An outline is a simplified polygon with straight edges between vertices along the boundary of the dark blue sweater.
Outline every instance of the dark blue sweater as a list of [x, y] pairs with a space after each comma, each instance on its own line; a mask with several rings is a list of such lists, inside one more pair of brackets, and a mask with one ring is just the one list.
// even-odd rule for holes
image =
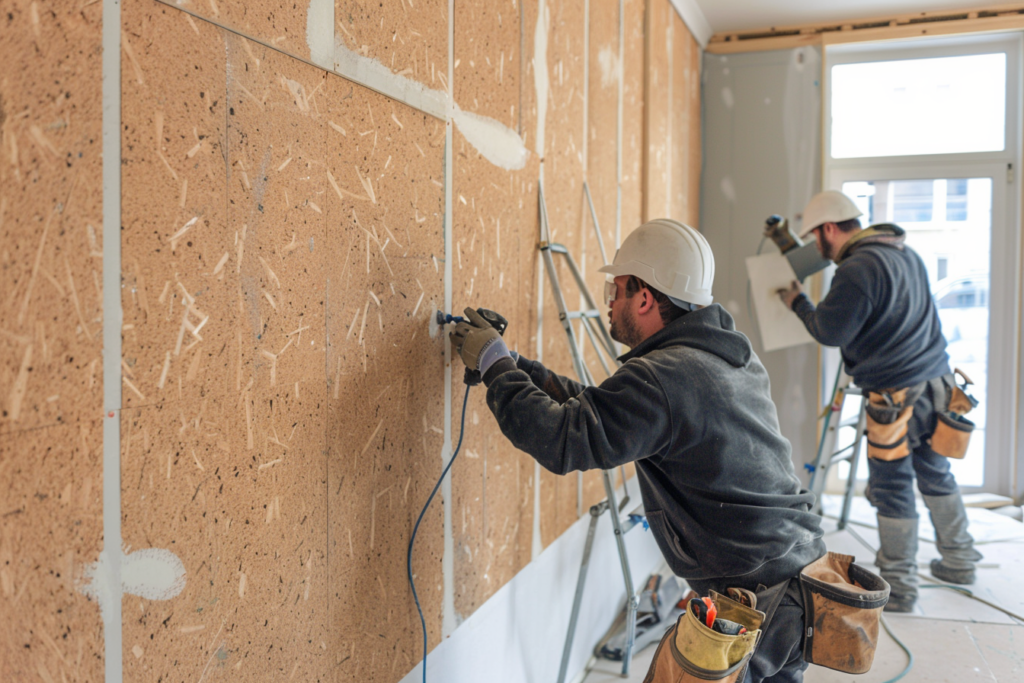
[[846, 370], [860, 388], [867, 390], [908, 387], [949, 373], [948, 357], [936, 307], [930, 291], [926, 269], [919, 255], [903, 243], [905, 233], [898, 225], [882, 224], [868, 229], [857, 235], [841, 252], [829, 292], [817, 308], [803, 295], [794, 300], [793, 308], [815, 340], [824, 345], [840, 347]]
[[549, 470], [558, 474], [635, 463], [648, 521], [666, 560], [676, 574], [690, 580], [728, 580], [727, 585], [754, 589], [760, 583], [770, 586], [790, 577], [825, 553], [819, 517], [809, 511], [814, 495], [802, 490], [793, 468], [790, 443], [781, 435], [765, 369], [742, 333], [736, 331], [730, 315], [717, 303], [679, 318], [622, 357], [623, 365], [598, 387], [585, 387], [525, 358], [499, 360], [486, 374], [487, 402], [505, 436]]

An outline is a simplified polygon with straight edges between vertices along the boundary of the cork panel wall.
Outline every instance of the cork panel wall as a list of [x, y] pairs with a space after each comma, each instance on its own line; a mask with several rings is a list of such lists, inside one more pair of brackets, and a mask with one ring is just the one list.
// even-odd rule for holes
[[[594, 207], [608, 260], [613, 259], [615, 252], [616, 195], [617, 191], [616, 151], [618, 84], [621, 72], [619, 66], [619, 15], [617, 3], [593, 3], [590, 7], [589, 85], [588, 94], [588, 149], [586, 175]], [[598, 308], [604, 316], [608, 308], [603, 298], [604, 274], [597, 271], [604, 264], [588, 208], [585, 206], [584, 226], [581, 231], [582, 251], [585, 255], [585, 270], [590, 293], [597, 300]], [[583, 473], [582, 509], [586, 510], [606, 497], [600, 471]], [[599, 383], [606, 375], [590, 343], [584, 343], [584, 358]]]
[[[443, 175], [445, 124], [337, 77], [326, 83], [324, 114], [327, 122], [327, 162], [323, 171], [329, 186], [324, 208], [328, 227], [327, 299], [329, 420], [327, 439], [329, 458], [330, 655], [332, 680], [397, 681], [421, 658], [422, 632], [406, 576], [406, 551], [418, 515], [442, 470], [443, 420], [443, 338], [429, 336], [429, 319], [444, 304]], [[440, 641], [442, 620], [443, 505], [439, 495], [424, 517], [417, 536], [412, 567], [432, 649]]]
[[96, 561], [102, 548], [102, 432], [100, 420], [81, 420], [76, 424], [16, 432], [0, 440], [0, 480], [5, 485], [0, 540], [0, 608], [5, 616], [0, 625], [0, 676], [5, 680], [102, 680], [104, 673], [102, 623], [99, 607], [80, 593], [87, 564]]
[[[203, 112], [207, 98], [219, 98], [226, 128], [216, 168], [228, 177], [227, 184], [209, 183], [206, 206], [219, 206], [208, 229], [180, 239], [199, 253], [176, 264], [175, 275], [206, 286], [182, 295], [182, 308], [200, 305], [202, 293], [219, 292], [209, 311], [226, 310], [230, 326], [215, 338], [219, 361], [198, 371], [220, 379], [211, 392], [185, 392], [152, 406], [128, 409], [124, 414], [122, 453], [122, 530], [125, 543], [134, 548], [165, 547], [180, 557], [190, 578], [181, 594], [166, 603], [126, 598], [124, 628], [125, 670], [132, 679], [147, 680], [181, 670], [208, 677], [259, 680], [269, 671], [280, 677], [324, 678], [328, 665], [324, 634], [327, 628], [326, 400], [323, 298], [325, 223], [323, 211], [310, 208], [323, 196], [325, 183], [314, 169], [323, 167], [324, 132], [316, 113], [316, 95], [325, 73], [196, 20], [199, 39], [188, 43], [214, 47], [182, 58], [186, 72], [221, 75], [187, 89], [173, 70], [151, 70], [154, 92], [176, 94], [185, 111]], [[195, 30], [181, 14], [150, 5], [138, 19], [164, 41], [177, 30]], [[125, 192], [145, 214], [147, 201], [160, 213], [159, 193]], [[213, 238], [213, 248], [202, 248], [203, 237]]]
[[699, 76], [699, 46], [692, 37], [679, 17], [673, 16], [673, 75], [671, 112], [673, 144], [671, 150], [672, 183], [670, 189], [671, 217], [698, 228], [699, 216], [698, 207], [699, 175], [701, 152], [700, 135]]
[[[519, 269], [528, 270], [535, 247], [528, 234], [536, 230], [536, 156], [519, 172], [504, 171], [484, 159], [457, 133], [455, 137], [454, 232], [453, 296], [455, 312], [461, 314], [465, 306], [494, 309], [510, 320], [505, 340], [511, 349], [528, 347], [531, 318], [522, 304], [533, 292], [530, 278], [519, 277]], [[453, 467], [453, 502], [456, 584], [455, 605], [457, 618], [468, 616], [530, 560], [530, 543], [521, 543], [520, 529], [532, 524], [533, 498], [529, 484], [534, 460], [511, 446], [486, 405], [486, 388], [481, 386], [470, 392], [465, 436], [459, 460]], [[453, 362], [453, 439], [458, 439], [462, 392], [463, 363]]]
[[642, 223], [643, 197], [642, 183], [644, 108], [644, 35], [646, 2], [655, 0], [624, 0], [623, 15], [624, 33], [623, 65], [624, 93], [622, 131], [622, 210], [620, 236], [620, 241]]
[[[520, 270], [529, 271], [535, 248], [531, 236], [537, 232], [536, 183], [540, 160], [532, 154], [523, 170], [509, 172], [487, 161], [456, 129], [453, 150], [453, 248], [453, 313], [460, 314], [466, 306], [496, 310], [510, 320], [505, 340], [510, 349], [529, 348], [531, 276], [521, 277]], [[463, 620], [530, 561], [531, 544], [519, 531], [531, 530], [533, 507], [531, 479], [534, 460], [511, 447], [486, 405], [486, 388], [481, 386], [470, 392], [463, 448], [452, 474], [456, 620]], [[469, 4], [457, 6], [454, 95], [463, 108], [494, 118], [516, 131], [520, 116], [520, 34], [518, 6]], [[457, 359], [453, 365], [453, 439], [458, 439], [463, 395], [463, 365]]]
[[[300, 0], [293, 2], [282, 0], [185, 0], [172, 0], [176, 5], [243, 34], [273, 45], [278, 49], [305, 59], [310, 59], [310, 49], [307, 39], [308, 13], [311, 4], [310, 0]], [[169, 3], [170, 0], [156, 0]]]
[[[544, 193], [552, 241], [563, 244], [577, 260], [580, 255], [580, 237], [583, 215], [583, 140], [585, 31], [586, 17], [584, 3], [576, 0], [566, 3], [545, 3], [548, 32], [546, 54], [548, 87], [544, 136]], [[542, 470], [540, 479], [542, 544], [546, 547], [578, 519], [578, 473], [562, 476]], [[559, 373], [575, 378], [567, 338], [559, 320], [550, 282], [545, 271], [543, 312], [544, 318], [543, 360], [546, 366]], [[579, 291], [563, 259], [555, 257], [560, 285], [569, 309], [579, 309]], [[526, 42], [528, 50], [533, 49], [532, 33]]]
[[229, 108], [226, 95], [225, 33], [211, 24], [151, 0], [128, 0], [123, 8], [122, 107], [122, 225], [123, 310], [124, 406], [148, 405], [167, 400], [198, 401], [238, 394], [238, 237], [227, 228], [227, 176], [225, 124]]
[[100, 5], [81, 8], [69, 2], [45, 5], [19, 0], [6, 3], [0, 23], [4, 37], [0, 49], [8, 67], [0, 78], [0, 245], [0, 358], [0, 433], [100, 417], [102, 407], [101, 348], [101, 260], [102, 256], [101, 159]]
[[101, 357], [101, 260], [102, 256], [101, 157], [101, 6], [8, 1], [0, 19], [0, 55], [7, 67], [0, 79], [0, 317], [0, 434], [0, 589], [0, 680], [101, 680], [104, 673], [102, 625], [99, 607], [79, 591], [88, 565], [96, 561], [102, 548]]
[[677, 15], [668, 0], [649, 0], [646, 13], [647, 33], [645, 61], [644, 150], [644, 221], [669, 216], [670, 188], [673, 182], [672, 149], [677, 142], [672, 119], [673, 52], [674, 26], [672, 18]]
[[[422, 83], [429, 88], [448, 92], [448, 2], [444, 0], [381, 0], [374, 2], [363, 0], [335, 0], [336, 40], [346, 49], [359, 55], [377, 60], [393, 72]], [[516, 10], [504, 0], [492, 9], [514, 16]]]

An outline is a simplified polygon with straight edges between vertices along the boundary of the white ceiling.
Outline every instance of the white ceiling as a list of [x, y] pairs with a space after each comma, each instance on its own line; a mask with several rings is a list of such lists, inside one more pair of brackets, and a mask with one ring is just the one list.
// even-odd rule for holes
[[824, 22], [862, 19], [907, 14], [922, 11], [940, 11], [992, 7], [1006, 0], [829, 0], [825, 3], [821, 0], [689, 0], [677, 4], [697, 4], [714, 33]]

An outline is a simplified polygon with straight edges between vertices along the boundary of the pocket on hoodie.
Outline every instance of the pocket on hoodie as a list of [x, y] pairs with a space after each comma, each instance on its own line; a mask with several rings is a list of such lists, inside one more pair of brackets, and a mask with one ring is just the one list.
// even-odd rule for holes
[[647, 510], [645, 514], [654, 536], [666, 559], [672, 559], [681, 566], [697, 569], [699, 565], [696, 559], [685, 549], [682, 541], [668, 521], [664, 512], [659, 510]]

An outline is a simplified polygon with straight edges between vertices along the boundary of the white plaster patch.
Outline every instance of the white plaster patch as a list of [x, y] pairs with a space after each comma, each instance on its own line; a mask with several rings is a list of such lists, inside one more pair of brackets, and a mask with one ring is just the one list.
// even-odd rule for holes
[[326, 69], [334, 69], [334, 0], [310, 0], [307, 16], [306, 38], [310, 53], [310, 61]]
[[[337, 72], [370, 88], [385, 95], [443, 119], [447, 117], [448, 96], [446, 92], [431, 89], [416, 81], [394, 73], [381, 62], [352, 51], [339, 39], [335, 44], [334, 67]], [[525, 167], [528, 151], [519, 135], [497, 120], [471, 112], [465, 112], [454, 104], [453, 120], [468, 142], [489, 161], [499, 167], [508, 170], [517, 170]]]
[[453, 117], [455, 123], [468, 142], [493, 164], [506, 170], [519, 170], [525, 166], [529, 153], [522, 139], [516, 132], [494, 119], [470, 112], [464, 112], [456, 105]]
[[111, 558], [106, 550], [101, 553], [98, 562], [85, 566], [78, 589], [84, 594], [98, 601], [105, 622], [109, 622], [114, 616], [110, 614], [114, 596], [117, 591], [151, 600], [168, 600], [180, 594], [186, 584], [186, 570], [180, 559], [171, 551], [158, 548], [150, 548], [136, 551], [126, 555], [122, 551], [120, 559], [120, 586], [118, 587]]
[[534, 54], [533, 61], [535, 80], [537, 111], [537, 132], [535, 146], [536, 153], [543, 158], [545, 146], [545, 125], [549, 91], [550, 87], [547, 60], [548, 30], [550, 23], [550, 13], [545, 0], [539, 0], [538, 15], [534, 38]]
[[723, 101], [725, 105], [728, 109], [732, 109], [734, 105], [734, 96], [732, 90], [728, 87], [724, 87], [721, 92], [721, 96]]
[[617, 84], [622, 72], [621, 65], [618, 55], [611, 45], [606, 45], [601, 48], [598, 55], [598, 60], [601, 76], [601, 85], [606, 88]]

